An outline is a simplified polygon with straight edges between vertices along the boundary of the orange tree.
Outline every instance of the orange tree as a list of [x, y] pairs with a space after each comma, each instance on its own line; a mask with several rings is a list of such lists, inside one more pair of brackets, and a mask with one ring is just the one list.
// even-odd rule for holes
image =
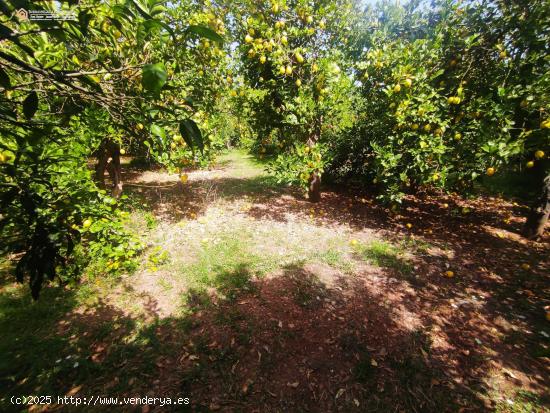
[[[548, 128], [549, 94], [548, 71], [548, 22], [539, 16], [549, 15], [546, 2], [535, 2], [528, 8], [518, 4], [504, 5], [499, 2], [488, 2], [488, 8], [471, 4], [459, 5], [441, 2], [431, 9], [415, 9], [414, 5], [405, 7], [383, 4], [370, 15], [359, 50], [365, 50], [356, 64], [356, 73], [361, 83], [362, 104], [358, 111], [358, 119], [351, 133], [339, 137], [331, 170], [339, 174], [352, 174], [380, 187], [382, 200], [399, 203], [405, 192], [424, 186], [453, 190], [468, 191], [482, 175], [493, 176], [502, 169], [523, 165], [528, 168], [535, 166], [543, 170], [549, 145]], [[539, 212], [528, 233], [540, 233], [544, 214], [548, 215], [549, 203], [546, 189], [543, 203], [535, 207]]]
[[[158, 161], [181, 170], [182, 181], [186, 181], [185, 169], [200, 164], [204, 165], [214, 159], [216, 149], [223, 146], [221, 129], [226, 122], [226, 113], [223, 109], [224, 100], [233, 80], [228, 72], [229, 58], [221, 38], [227, 31], [228, 10], [224, 4], [206, 1], [198, 3], [179, 3], [169, 10], [175, 26], [183, 33], [188, 33], [190, 27], [203, 37], [186, 37], [187, 47], [174, 47], [174, 64], [171, 71], [174, 76], [167, 104], [172, 108], [182, 106], [193, 112], [189, 122], [173, 123], [169, 119], [165, 122], [166, 134], [165, 146], [162, 151], [156, 153]], [[200, 154], [195, 151], [195, 147], [200, 148]]]
[[277, 1], [269, 3], [245, 2], [234, 8], [235, 24], [240, 60], [238, 68], [243, 77], [244, 94], [237, 89], [233, 92], [234, 100], [246, 100], [249, 117], [248, 121], [255, 138], [254, 148], [262, 155], [279, 155], [270, 168], [282, 180], [297, 183], [308, 189], [309, 200], [316, 202], [320, 200], [320, 181], [325, 161], [323, 157], [325, 141], [329, 135], [337, 133], [349, 120], [349, 93], [353, 84], [345, 69], [344, 51], [350, 30], [347, 24], [353, 14], [353, 4], [348, 1], [323, 1], [312, 3], [305, 1]]
[[84, 0], [77, 4], [27, 4], [28, 10], [73, 13], [74, 19], [45, 21], [19, 20], [15, 11], [21, 3], [1, 3], [0, 40], [0, 219], [1, 253], [13, 253], [17, 258], [16, 275], [19, 280], [29, 279], [33, 297], [37, 298], [44, 280], [58, 276], [65, 280], [74, 278], [84, 264], [81, 258], [92, 255], [100, 261], [102, 270], [115, 272], [133, 265], [132, 258], [140, 248], [137, 242], [124, 231], [121, 221], [124, 213], [119, 210], [117, 200], [96, 187], [86, 166], [88, 157], [99, 152], [99, 171], [111, 157], [109, 168], [114, 181], [113, 196], [119, 195], [121, 188], [119, 156], [124, 149], [120, 146], [134, 139], [148, 145], [151, 151], [160, 154], [166, 146], [166, 125], [177, 125], [189, 146], [202, 148], [202, 135], [193, 117], [193, 105], [181, 101], [182, 96], [173, 97], [174, 85], [185, 83], [186, 63], [196, 60], [193, 56], [201, 36], [220, 44], [221, 36], [210, 27], [198, 24], [178, 24], [173, 17], [174, 10], [157, 1], [101, 2]]

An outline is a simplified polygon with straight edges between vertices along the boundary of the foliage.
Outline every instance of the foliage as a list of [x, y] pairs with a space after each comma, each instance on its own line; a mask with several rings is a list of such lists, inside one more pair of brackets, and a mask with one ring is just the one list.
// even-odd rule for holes
[[174, 24], [172, 19], [180, 10], [152, 0], [142, 3], [136, 0], [123, 3], [84, 1], [77, 4], [57, 4], [27, 5], [30, 10], [75, 13], [77, 20], [43, 21], [19, 20], [14, 13], [17, 4], [4, 4], [0, 35], [2, 68], [0, 72], [0, 200], [2, 207], [0, 226], [3, 253], [17, 253], [19, 258], [16, 272], [19, 280], [29, 276], [33, 297], [37, 297], [45, 278], [54, 279], [60, 267], [70, 267], [76, 247], [81, 241], [82, 254], [104, 260], [108, 271], [131, 267], [133, 258], [139, 248], [118, 222], [117, 202], [96, 187], [87, 168], [87, 160], [104, 141], [115, 142], [117, 147], [130, 145], [140, 148], [148, 147], [149, 154], [163, 161], [168, 160], [166, 128], [183, 125], [193, 130], [183, 139], [202, 150], [204, 144], [202, 134], [192, 118], [196, 109], [179, 94], [172, 91], [174, 87], [187, 81], [184, 68], [187, 63], [194, 64], [200, 37], [204, 36], [220, 43], [222, 39], [213, 29], [199, 24], [188, 25]]
[[[10, 253], [19, 260], [18, 279], [29, 277], [35, 298], [44, 280], [61, 274], [61, 267], [71, 267], [75, 275], [81, 267], [73, 255], [94, 256], [110, 271], [129, 270], [140, 247], [124, 232], [118, 202], [103, 191], [103, 169], [109, 163], [115, 189], [121, 189], [120, 155], [127, 153], [179, 172], [185, 185], [188, 170], [214, 163], [217, 151], [241, 143], [269, 162], [268, 168], [280, 181], [307, 187], [322, 174], [377, 187], [383, 201], [400, 202], [405, 192], [429, 188], [451, 191], [469, 191], [480, 178], [529, 169], [539, 178], [549, 166], [550, 94], [549, 26], [550, 6], [543, 0], [528, 2], [485, 0], [465, 3], [439, 0], [429, 5], [416, 0], [400, 5], [385, 0], [362, 11], [354, 0], [274, 0], [270, 2], [232, 1], [170, 3], [156, 0], [94, 1], [24, 4], [29, 10], [74, 13], [76, 19], [53, 21], [20, 20], [15, 13], [21, 2], [2, 3], [0, 62], [0, 232], [3, 253]], [[93, 156], [98, 157], [95, 185], [87, 164]], [[92, 224], [82, 231], [88, 219]]]
[[323, 153], [326, 151], [322, 144], [317, 144], [310, 146], [296, 144], [294, 148], [288, 151], [283, 154], [279, 154], [275, 160], [267, 167], [268, 171], [278, 178], [278, 183], [285, 182], [291, 183], [299, 185], [307, 182], [310, 175], [314, 172], [323, 173], [324, 169]]
[[[243, 79], [233, 93], [234, 99], [247, 108], [248, 121], [255, 137], [253, 149], [261, 155], [280, 154], [276, 164], [272, 169], [279, 172], [279, 177], [291, 182], [307, 183], [310, 170], [322, 171], [322, 160], [306, 158], [296, 148], [311, 145], [340, 130], [350, 108], [351, 80], [342, 69], [345, 65], [343, 51], [346, 46], [349, 28], [346, 23], [353, 11], [352, 2], [319, 2], [312, 6], [309, 2], [297, 1], [296, 2], [248, 3], [237, 9], [236, 20], [242, 24], [237, 27], [238, 49]], [[319, 168], [310, 166], [312, 162], [318, 163]]]
[[[507, 5], [497, 2], [459, 4], [440, 2], [433, 8], [423, 9], [413, 2], [403, 7], [384, 3], [373, 13], [367, 27], [370, 34], [363, 36], [363, 53], [355, 65], [361, 84], [362, 104], [358, 111], [358, 120], [349, 136], [340, 136], [335, 151], [332, 172], [338, 175], [360, 177], [381, 187], [383, 200], [400, 201], [404, 192], [423, 186], [454, 190], [468, 190], [482, 174], [492, 176], [505, 166], [528, 161], [541, 162], [548, 150], [550, 143], [546, 121], [550, 107], [548, 83], [549, 73], [547, 33], [539, 16], [548, 15], [548, 5], [544, 2], [535, 2], [528, 8], [519, 4]], [[431, 22], [430, 30], [420, 30], [417, 23], [424, 21]], [[542, 156], [537, 156], [535, 151], [542, 151]]]

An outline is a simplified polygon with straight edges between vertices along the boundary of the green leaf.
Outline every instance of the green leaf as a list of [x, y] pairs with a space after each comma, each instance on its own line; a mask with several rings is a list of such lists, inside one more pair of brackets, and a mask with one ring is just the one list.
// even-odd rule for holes
[[192, 25], [187, 28], [187, 32], [198, 34], [199, 36], [204, 37], [213, 41], [223, 44], [223, 38], [217, 33], [211, 29], [207, 27], [198, 25]]
[[139, 2], [135, 0], [132, 0], [132, 2], [136, 8], [139, 13], [140, 14], [146, 19], [152, 19], [152, 16], [146, 11], [146, 7]]
[[161, 143], [163, 143], [166, 138], [166, 134], [164, 128], [161, 127], [161, 126], [154, 124], [152, 124], [151, 127], [151, 133], [161, 139]]
[[165, 29], [170, 35], [174, 37], [175, 36], [174, 32], [171, 27], [167, 24], [159, 20], [153, 19], [149, 19], [151, 20], [146, 20], [143, 22], [143, 26], [147, 31], [151, 31], [153, 29]]
[[186, 119], [181, 121], [179, 127], [180, 133], [185, 141], [189, 147], [193, 150], [195, 145], [197, 146], [202, 154], [204, 147], [204, 143], [202, 135], [200, 130], [196, 124], [192, 119]]
[[442, 75], [444, 73], [444, 69], [441, 69], [439, 70], [433, 74], [430, 78], [431, 81]]
[[159, 21], [154, 19], [149, 19], [151, 20], [144, 20], [142, 24], [145, 30], [150, 33], [154, 29], [161, 29], [162, 27]]
[[161, 4], [157, 4], [150, 9], [150, 13], [152, 16], [156, 16], [165, 12], [166, 12], [167, 9]]
[[31, 119], [35, 114], [38, 108], [38, 97], [37, 93], [34, 91], [27, 96], [23, 102], [23, 112], [26, 118]]
[[87, 35], [88, 31], [89, 24], [93, 16], [87, 10], [83, 10], [79, 12], [78, 16], [78, 20], [80, 27], [80, 31], [81, 31], [83, 35]]
[[163, 63], [157, 63], [153, 64], [148, 64], [143, 66], [142, 73], [142, 85], [146, 90], [154, 92], [159, 93], [161, 89], [167, 81], [167, 74]]
[[8, 74], [1, 68], [0, 69], [0, 86], [1, 86], [6, 89], [10, 88], [11, 86], [11, 82]]

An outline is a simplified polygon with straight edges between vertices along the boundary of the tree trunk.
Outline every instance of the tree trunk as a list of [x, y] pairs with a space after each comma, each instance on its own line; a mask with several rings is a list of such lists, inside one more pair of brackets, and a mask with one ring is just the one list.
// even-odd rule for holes
[[[321, 198], [321, 175], [318, 170], [311, 172], [308, 182], [308, 200], [315, 203], [320, 202]], [[309, 147], [313, 147], [320, 137], [323, 118], [324, 117], [320, 116], [315, 119], [315, 123], [313, 132], [308, 139], [307, 144]]]
[[523, 231], [524, 236], [531, 239], [535, 239], [541, 237], [543, 233], [550, 214], [550, 173], [544, 178], [543, 182], [541, 194], [532, 207], [526, 221]]
[[313, 172], [310, 176], [308, 186], [308, 198], [310, 202], [319, 202], [321, 199], [320, 184], [321, 186], [321, 177], [319, 173], [315, 172]]
[[120, 147], [118, 144], [108, 141], [106, 141], [100, 145], [98, 156], [98, 163], [96, 166], [96, 179], [101, 187], [105, 187], [105, 170], [107, 170], [112, 182], [112, 196], [118, 198], [122, 193], [123, 186], [122, 179], [120, 156]]
[[112, 196], [116, 198], [120, 197], [122, 193], [123, 187], [121, 167], [120, 156], [120, 148], [117, 144], [112, 156], [113, 174], [113, 183]]
[[105, 188], [105, 179], [104, 175], [106, 170], [109, 158], [109, 155], [106, 149], [104, 144], [102, 144], [99, 149], [98, 158], [98, 162], [95, 169], [96, 171], [96, 180], [101, 188]]

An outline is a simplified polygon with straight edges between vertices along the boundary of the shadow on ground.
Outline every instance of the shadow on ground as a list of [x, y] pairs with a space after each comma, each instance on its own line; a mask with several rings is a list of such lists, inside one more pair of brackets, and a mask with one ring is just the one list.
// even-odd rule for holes
[[[187, 297], [189, 311], [181, 316], [163, 319], [144, 325], [119, 309], [100, 301], [86, 312], [74, 307], [74, 292], [46, 289], [40, 303], [32, 304], [23, 298], [1, 296], [14, 311], [0, 318], [0, 327], [13, 341], [3, 340], [1, 369], [3, 412], [20, 410], [6, 403], [6, 396], [32, 394], [190, 397], [192, 404], [186, 407], [151, 407], [152, 411], [298, 412], [302, 411], [387, 412], [401, 411], [424, 412], [487, 411], [483, 397], [489, 390], [481, 380], [492, 361], [473, 352], [465, 356], [452, 346], [446, 349], [431, 341], [428, 320], [415, 320], [387, 292], [363, 277], [341, 277], [338, 273], [316, 272], [301, 266], [288, 266], [272, 277], [258, 280], [246, 265], [237, 265], [233, 270], [218, 273], [215, 279], [216, 291], [190, 291]], [[111, 411], [112, 407], [92, 408], [63, 406], [60, 411]], [[12, 326], [22, 319], [33, 320], [28, 331], [14, 331]], [[469, 340], [469, 334], [484, 335], [471, 326], [471, 331], [461, 334], [460, 340]], [[443, 319], [441, 326], [454, 323], [464, 331], [457, 318]], [[387, 288], [392, 289], [400, 280], [387, 281]], [[492, 359], [507, 364], [497, 352]], [[401, 300], [419, 301], [413, 294]], [[155, 297], [150, 297], [152, 312], [155, 307]]]
[[[13, 313], [2, 316], [0, 327], [12, 341], [2, 340], [3, 362], [0, 366], [4, 404], [8, 395], [45, 394], [190, 397], [192, 404], [186, 408], [153, 407], [153, 411], [258, 411], [267, 412], [290, 411], [432, 412], [441, 411], [485, 411], [491, 407], [483, 397], [491, 390], [483, 380], [496, 363], [505, 368], [529, 372], [532, 367], [499, 351], [488, 358], [476, 340], [483, 340], [483, 346], [494, 346], [482, 324], [472, 323], [474, 309], [443, 315], [434, 307], [429, 316], [418, 308], [430, 305], [413, 289], [403, 289], [403, 281], [391, 278], [343, 277], [338, 272], [315, 271], [301, 266], [289, 266], [270, 278], [258, 280], [245, 264], [215, 276], [216, 291], [190, 291], [187, 297], [189, 311], [184, 315], [159, 320], [154, 317], [155, 297], [148, 297], [152, 323], [145, 326], [119, 309], [101, 301], [85, 312], [75, 307], [74, 292], [46, 289], [40, 303], [32, 304], [24, 297], [2, 297], [2, 308], [11, 308]], [[533, 375], [534, 390], [544, 391], [545, 376]], [[61, 411], [110, 411], [106, 408], [65, 407]], [[12, 326], [28, 320], [29, 331], [14, 331]], [[18, 411], [6, 403], [2, 411]]]
[[[387, 240], [397, 243], [407, 240], [413, 246], [414, 256], [406, 265], [412, 266], [407, 277], [398, 277], [390, 271], [374, 282], [368, 273], [362, 274], [374, 291], [387, 282], [384, 293], [377, 298], [359, 286], [354, 286], [354, 294], [340, 310], [351, 316], [350, 303], [362, 300], [375, 303], [368, 310], [378, 314], [380, 305], [398, 306], [402, 311], [415, 316], [420, 333], [404, 329], [390, 316], [376, 320], [370, 332], [377, 336], [404, 337], [404, 343], [394, 343], [395, 354], [410, 354], [404, 350], [406, 339], [428, 331], [439, 340], [428, 356], [429, 363], [442, 364], [434, 371], [435, 377], [428, 387], [419, 383], [422, 393], [401, 386], [395, 377], [400, 369], [383, 360], [373, 371], [387, 371], [389, 383], [381, 391], [368, 387], [369, 398], [345, 380], [326, 381], [321, 389], [302, 383], [304, 372], [309, 371], [307, 365], [290, 369], [301, 380], [277, 384], [287, 394], [299, 394], [293, 407], [282, 402], [282, 393], [267, 388], [277, 373], [270, 369], [266, 375], [272, 377], [265, 383], [254, 380], [240, 400], [237, 396], [244, 383], [246, 371], [238, 379], [226, 381], [233, 386], [222, 391], [213, 384], [208, 396], [228, 394], [211, 402], [216, 407], [232, 406], [230, 410], [248, 409], [248, 398], [259, 388], [257, 406], [274, 406], [260, 411], [296, 410], [315, 411], [314, 405], [322, 401], [325, 411], [350, 410], [358, 399], [361, 411], [384, 411], [387, 402], [396, 398], [404, 411], [413, 411], [413, 399], [418, 403], [417, 411], [431, 411], [438, 387], [446, 379], [462, 391], [451, 402], [461, 403], [460, 397], [473, 397], [469, 389], [475, 389], [489, 372], [504, 372], [508, 384], [543, 390], [548, 384], [544, 378], [550, 376], [547, 360], [550, 341], [543, 333], [547, 328], [544, 307], [550, 303], [548, 291], [550, 269], [548, 233], [541, 242], [527, 241], [518, 236], [526, 209], [491, 197], [482, 197], [473, 201], [442, 195], [408, 196], [399, 210], [394, 212], [376, 203], [372, 196], [338, 188], [326, 189], [319, 204], [311, 204], [295, 189], [277, 185], [271, 178], [261, 175], [248, 178], [223, 177], [198, 179], [185, 186], [178, 184], [169, 189], [143, 189], [138, 192], [148, 205], [168, 211], [168, 219], [176, 221], [193, 213], [200, 215], [213, 200], [235, 201], [245, 197], [252, 206], [243, 213], [261, 222], [287, 222], [291, 219], [307, 220], [311, 225], [331, 227], [346, 224], [354, 231], [373, 231]], [[259, 301], [251, 307], [229, 301], [196, 311], [200, 319], [216, 318], [212, 312], [244, 318], [243, 325], [260, 327], [261, 336], [269, 336], [264, 319], [277, 318], [270, 307], [261, 307]], [[272, 365], [284, 372], [299, 364], [299, 358], [308, 359], [303, 351], [285, 361], [282, 346], [271, 355], [261, 348], [243, 347], [238, 359], [251, 352], [250, 359], [258, 358], [258, 364], [280, 356]], [[287, 324], [302, 325], [301, 317], [313, 318], [326, 336], [330, 330], [346, 329], [345, 323], [357, 328], [346, 315], [341, 326], [336, 319], [325, 325], [317, 313], [307, 313], [306, 308], [297, 307], [295, 316], [287, 315]], [[281, 340], [291, 349], [299, 343], [308, 343], [306, 336], [315, 333], [304, 326], [303, 330], [286, 328], [270, 339], [271, 345], [279, 346]], [[225, 382], [223, 372], [189, 362], [199, 381], [189, 388], [198, 392], [198, 383], [207, 387], [214, 376]], [[285, 295], [269, 293], [271, 284], [283, 289], [290, 277], [259, 283], [256, 287], [272, 297], [271, 302], [289, 299]], [[321, 350], [305, 346], [313, 358], [322, 356], [329, 346], [314, 342]], [[379, 351], [371, 336], [361, 333], [358, 341], [375, 349], [370, 354]], [[324, 291], [336, 302], [343, 302], [341, 289]], [[197, 331], [217, 337], [220, 331], [210, 331], [213, 321]], [[350, 372], [351, 361], [340, 354], [338, 359]], [[300, 338], [294, 344], [284, 342], [287, 335]], [[446, 270], [452, 270], [456, 275], [451, 280], [443, 277]], [[244, 365], [239, 362], [232, 370], [233, 375]], [[415, 248], [416, 244], [427, 244], [425, 249]], [[444, 386], [442, 393], [456, 391]], [[394, 301], [383, 297], [396, 294]], [[293, 307], [287, 303], [280, 310]], [[384, 348], [390, 348], [392, 343], [385, 343]], [[434, 248], [445, 253], [433, 253]]]

